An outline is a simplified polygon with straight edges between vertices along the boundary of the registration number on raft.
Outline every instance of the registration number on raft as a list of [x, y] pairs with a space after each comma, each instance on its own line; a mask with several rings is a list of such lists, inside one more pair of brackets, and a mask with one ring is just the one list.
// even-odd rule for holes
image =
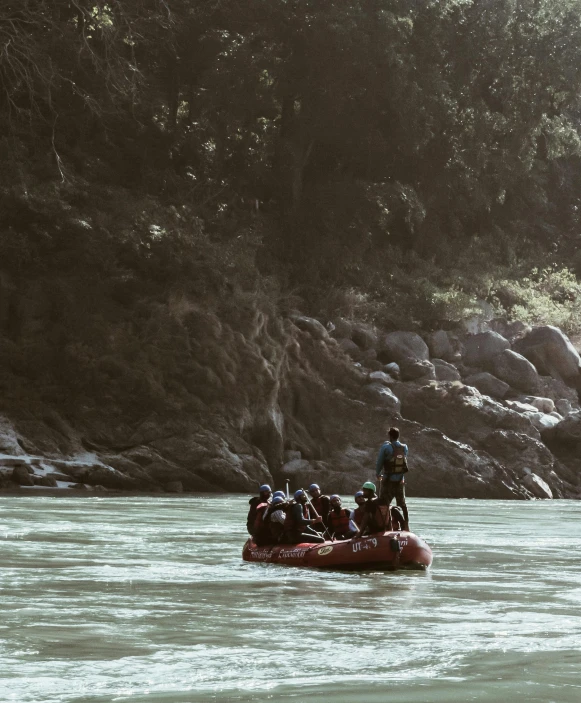
[[369, 538], [369, 539], [356, 542], [352, 543], [353, 552], [359, 552], [357, 551], [367, 550], [371, 548], [375, 548], [379, 545], [376, 538]]

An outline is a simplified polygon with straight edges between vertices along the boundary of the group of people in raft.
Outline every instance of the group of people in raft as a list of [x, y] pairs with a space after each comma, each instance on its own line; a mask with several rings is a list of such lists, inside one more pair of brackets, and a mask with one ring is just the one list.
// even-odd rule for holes
[[[388, 530], [409, 530], [408, 514], [405, 498], [405, 474], [408, 470], [407, 462], [408, 446], [399, 441], [399, 428], [391, 427], [388, 434], [390, 439], [382, 444], [376, 461], [376, 476], [380, 483], [379, 497], [376, 492], [376, 485], [370, 481], [366, 482], [354, 497], [357, 507], [353, 509], [343, 507], [340, 495], [325, 496], [317, 484], [311, 484], [307, 492], [302, 489], [295, 491], [293, 501], [282, 491], [272, 492], [269, 485], [260, 485], [259, 496], [251, 498], [247, 522], [247, 528], [257, 546], [276, 544], [321, 543], [328, 540], [344, 540]], [[391, 502], [395, 498], [397, 507], [391, 507]]]

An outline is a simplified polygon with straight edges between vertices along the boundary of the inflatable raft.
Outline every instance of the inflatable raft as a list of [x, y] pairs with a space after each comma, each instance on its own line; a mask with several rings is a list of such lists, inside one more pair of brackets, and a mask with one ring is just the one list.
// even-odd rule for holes
[[379, 533], [364, 537], [341, 541], [329, 541], [317, 544], [304, 543], [289, 545], [257, 546], [250, 537], [244, 546], [242, 556], [245, 561], [342, 570], [387, 570], [406, 569], [425, 570], [432, 564], [432, 552], [427, 543], [413, 533], [401, 531]]

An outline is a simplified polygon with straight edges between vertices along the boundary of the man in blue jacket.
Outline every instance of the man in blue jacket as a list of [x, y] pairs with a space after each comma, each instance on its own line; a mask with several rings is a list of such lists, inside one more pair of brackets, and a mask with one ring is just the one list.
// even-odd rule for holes
[[395, 498], [397, 506], [402, 510], [404, 518], [404, 530], [409, 530], [409, 520], [407, 507], [405, 499], [405, 480], [404, 475], [408, 470], [407, 463], [408, 447], [399, 441], [400, 432], [398, 428], [391, 427], [388, 434], [390, 439], [383, 443], [379, 451], [376, 466], [376, 476], [381, 481], [380, 498], [386, 501], [387, 506], [391, 504], [392, 499]]

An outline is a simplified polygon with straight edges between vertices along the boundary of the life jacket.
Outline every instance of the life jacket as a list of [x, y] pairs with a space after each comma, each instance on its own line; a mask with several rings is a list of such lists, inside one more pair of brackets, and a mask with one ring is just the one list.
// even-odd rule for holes
[[358, 527], [361, 527], [362, 522], [365, 511], [363, 507], [362, 506], [358, 506], [353, 512], [353, 519], [355, 523]]
[[[303, 528], [297, 524], [293, 516], [293, 507], [297, 504], [296, 501], [290, 504], [286, 512], [285, 520], [283, 530], [285, 533], [299, 531]], [[302, 506], [302, 514], [305, 519], [309, 519], [309, 509], [307, 503]]]
[[[316, 498], [311, 500], [312, 507], [316, 512], [318, 516], [322, 517], [325, 524], [330, 510], [330, 498], [325, 495], [321, 495]], [[312, 511], [311, 517], [315, 518], [316, 516]]]
[[255, 516], [251, 535], [255, 536], [258, 532], [265, 524], [263, 518], [266, 510], [269, 508], [270, 504], [266, 502], [265, 503], [261, 503], [256, 507]]
[[260, 497], [252, 497], [249, 501], [250, 508], [247, 517], [247, 531], [252, 535], [256, 514], [256, 509], [258, 505], [262, 503]]
[[370, 533], [382, 532], [391, 528], [391, 519], [389, 507], [386, 504], [377, 502], [375, 507], [375, 511], [372, 518], [370, 528]]
[[333, 508], [328, 515], [328, 527], [330, 532], [339, 535], [344, 535], [349, 532], [350, 516], [350, 511], [345, 508], [341, 508], [338, 513]]
[[386, 475], [397, 474], [402, 474], [408, 472], [407, 458], [406, 457], [404, 447], [400, 442], [397, 446], [395, 442], [390, 442], [392, 449], [392, 455], [384, 460], [384, 471]]

